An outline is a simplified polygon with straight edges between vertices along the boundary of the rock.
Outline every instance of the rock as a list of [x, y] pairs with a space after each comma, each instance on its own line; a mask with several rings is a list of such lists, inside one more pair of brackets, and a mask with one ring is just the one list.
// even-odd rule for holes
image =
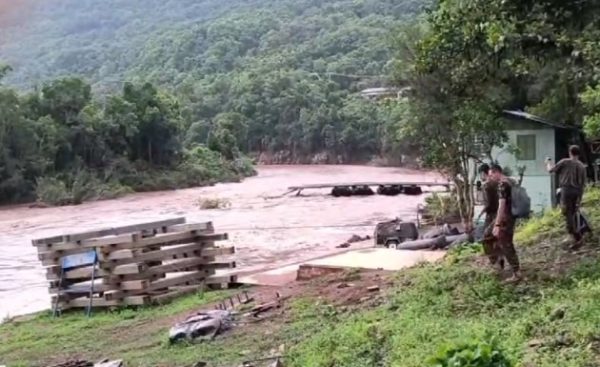
[[339, 289], [348, 288], [352, 286], [347, 283], [341, 283], [337, 285], [337, 288]]
[[563, 319], [565, 315], [565, 311], [564, 308], [560, 307], [551, 312], [550, 317], [550, 321], [555, 321]]
[[366, 289], [370, 292], [376, 292], [380, 290], [380, 287], [378, 286], [371, 286]]
[[336, 248], [348, 248], [352, 245], [351, 244], [347, 242], [336, 246]]
[[359, 299], [359, 303], [363, 303], [372, 299], [371, 298], [370, 296], [365, 296], [367, 297], [363, 297]]
[[543, 340], [539, 339], [532, 339], [534, 340], [530, 340], [527, 344], [527, 346], [533, 348], [543, 346], [544, 342]]
[[124, 367], [124, 364], [122, 360], [118, 360], [110, 361], [107, 359], [104, 360], [99, 362], [94, 365], [94, 367]]

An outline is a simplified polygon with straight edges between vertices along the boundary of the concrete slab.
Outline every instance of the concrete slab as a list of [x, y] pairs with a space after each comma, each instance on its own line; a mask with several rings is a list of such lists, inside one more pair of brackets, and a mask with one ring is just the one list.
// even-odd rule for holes
[[345, 267], [351, 268], [376, 269], [395, 271], [424, 262], [434, 262], [444, 257], [445, 252], [441, 251], [420, 251], [398, 250], [383, 248], [372, 248], [353, 251], [338, 255], [307, 262], [305, 264]]
[[246, 276], [239, 277], [240, 283], [279, 286], [284, 285], [295, 280], [300, 266], [328, 267], [370, 269], [376, 269], [394, 271], [413, 266], [423, 262], [434, 262], [439, 260], [445, 256], [445, 251], [419, 251], [395, 250], [384, 248], [370, 248], [349, 251], [339, 254], [307, 261], [300, 264], [295, 264]]

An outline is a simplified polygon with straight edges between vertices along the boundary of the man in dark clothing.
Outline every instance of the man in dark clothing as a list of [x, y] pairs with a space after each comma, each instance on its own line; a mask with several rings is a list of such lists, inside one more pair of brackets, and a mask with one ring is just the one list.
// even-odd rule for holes
[[494, 163], [490, 168], [490, 180], [498, 183], [498, 203], [497, 214], [495, 218], [492, 234], [496, 240], [496, 248], [500, 255], [504, 257], [510, 266], [513, 273], [512, 277], [508, 281], [512, 283], [521, 279], [520, 266], [518, 256], [514, 246], [513, 238], [516, 219], [512, 213], [512, 189], [513, 183], [505, 176], [501, 167]]
[[492, 265], [504, 268], [504, 260], [497, 249], [496, 240], [492, 233], [493, 231], [499, 201], [498, 196], [498, 182], [490, 179], [489, 175], [490, 171], [490, 168], [488, 164], [482, 164], [479, 169], [479, 171], [481, 178], [484, 182], [483, 187], [483, 199], [484, 207], [479, 216], [485, 215], [483, 237], [482, 242], [485, 255], [488, 256], [489, 260]]
[[569, 148], [569, 158], [562, 159], [554, 166], [549, 158], [547, 161], [547, 168], [549, 172], [557, 175], [560, 192], [560, 198], [562, 211], [565, 219], [568, 232], [573, 238], [575, 242], [573, 246], [577, 247], [581, 245], [582, 237], [576, 222], [576, 217], [581, 201], [583, 195], [587, 177], [586, 169], [584, 165], [580, 160], [580, 148], [574, 145]]

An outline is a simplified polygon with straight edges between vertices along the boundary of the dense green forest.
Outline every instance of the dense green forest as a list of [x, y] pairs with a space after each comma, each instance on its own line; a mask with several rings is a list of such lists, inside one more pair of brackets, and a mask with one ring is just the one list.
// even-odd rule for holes
[[174, 1], [142, 0], [129, 1], [57, 0], [52, 2], [29, 2], [30, 7], [18, 9], [23, 21], [13, 21], [3, 31], [2, 58], [15, 69], [7, 78], [8, 83], [24, 88], [42, 84], [50, 79], [72, 74], [85, 77], [101, 95], [119, 89], [124, 80], [139, 84], [151, 82], [179, 98], [188, 142], [211, 144], [209, 139], [226, 125], [231, 126], [242, 151], [261, 155], [264, 161], [337, 163], [369, 160], [374, 157], [386, 157], [398, 162], [401, 152], [394, 134], [388, 134], [392, 127], [393, 105], [375, 106], [359, 97], [357, 92], [364, 88], [388, 85], [393, 66], [393, 31], [422, 11], [423, 0], [303, 0], [205, 1], [183, 0]]
[[34, 199], [57, 203], [79, 202], [93, 197], [109, 197], [128, 190], [145, 190], [189, 186], [239, 177], [253, 172], [245, 155], [253, 155], [266, 163], [339, 163], [371, 160], [376, 157], [399, 163], [403, 148], [397, 137], [397, 109], [394, 103], [367, 101], [357, 93], [363, 88], [389, 85], [393, 67], [392, 32], [421, 11], [422, 1], [336, 0], [256, 0], [252, 1], [180, 0], [57, 0], [49, 2], [23, 0], [0, 7], [0, 58], [5, 64], [2, 89], [0, 203]]
[[[211, 149], [203, 145], [191, 143], [184, 146], [185, 129], [180, 104], [174, 97], [159, 91], [150, 83], [138, 85], [126, 83], [121, 92], [95, 100], [90, 85], [77, 78], [62, 78], [46, 84], [39, 90], [24, 95], [6, 87], [0, 87], [0, 202], [28, 201], [36, 198], [48, 204], [72, 204], [87, 200], [115, 197], [131, 190], [142, 191], [202, 185], [218, 181], [235, 180], [254, 173], [251, 162], [241, 154], [235, 141], [226, 134], [214, 136]], [[0, 77], [11, 70], [7, 67], [0, 69]]]

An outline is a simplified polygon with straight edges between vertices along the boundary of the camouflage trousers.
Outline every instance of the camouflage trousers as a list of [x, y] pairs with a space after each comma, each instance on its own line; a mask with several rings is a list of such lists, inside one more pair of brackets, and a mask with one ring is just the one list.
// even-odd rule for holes
[[493, 235], [493, 231], [495, 224], [495, 216], [487, 215], [485, 221], [485, 228], [482, 242], [483, 244], [484, 252], [488, 257], [492, 265], [496, 265], [498, 264], [503, 267], [504, 259], [507, 261], [513, 271], [520, 271], [520, 265], [517, 253], [513, 242], [515, 224], [514, 220], [510, 220], [505, 227], [501, 228], [497, 238]]

